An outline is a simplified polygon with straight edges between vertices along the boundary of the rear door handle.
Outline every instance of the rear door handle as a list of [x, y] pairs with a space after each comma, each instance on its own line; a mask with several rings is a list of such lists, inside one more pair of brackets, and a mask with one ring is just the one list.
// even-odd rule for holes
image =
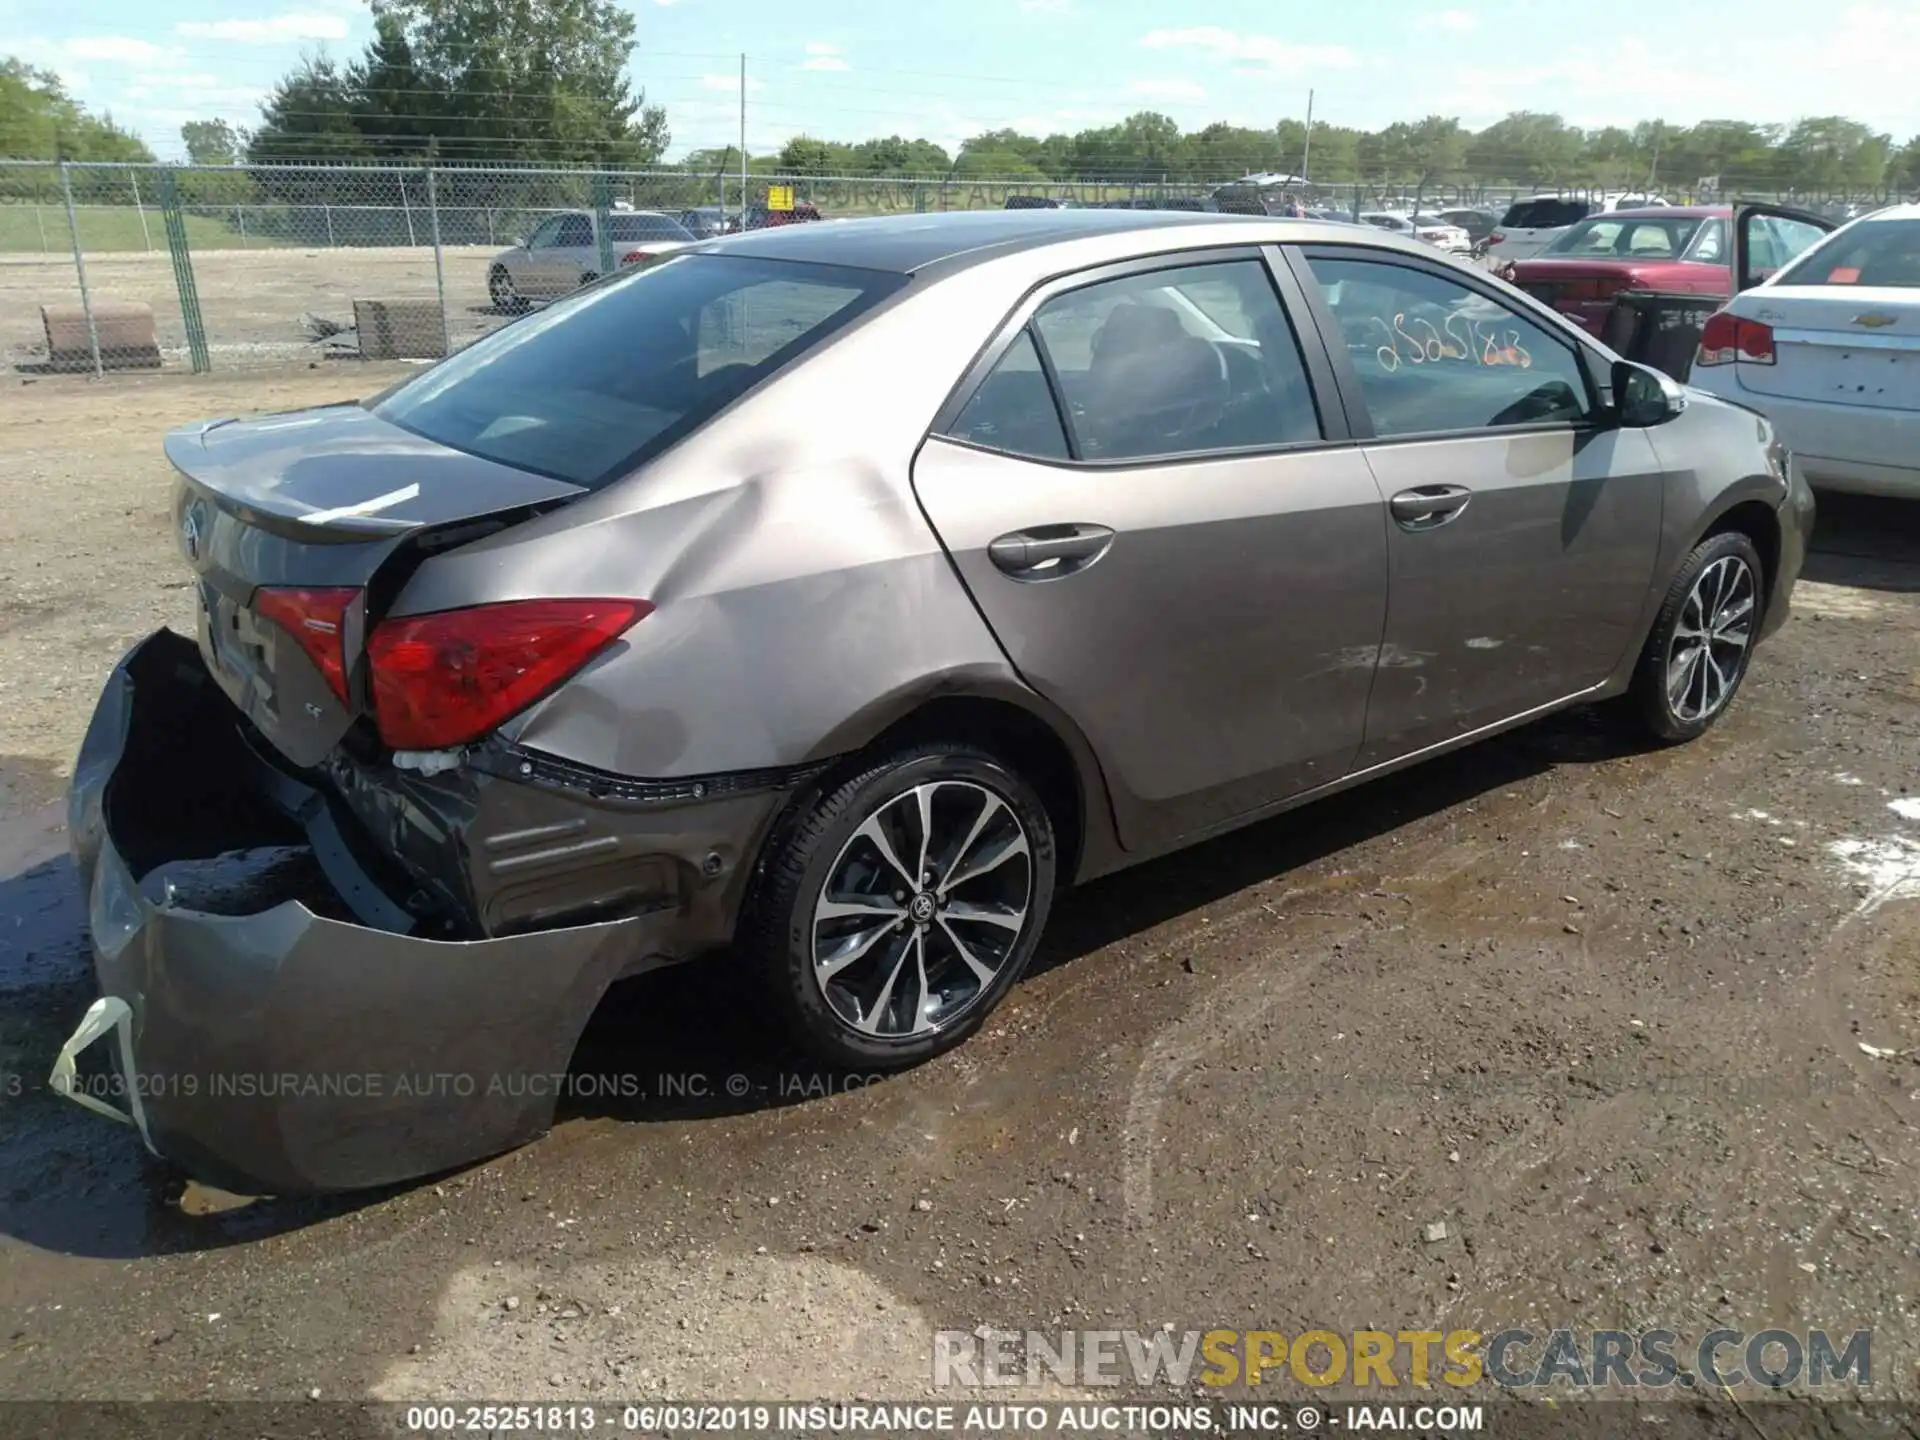
[[1466, 508], [1472, 497], [1472, 492], [1464, 487], [1449, 485], [1434, 485], [1413, 488], [1394, 495], [1389, 502], [1390, 512], [1397, 523], [1407, 530], [1422, 530], [1435, 528], [1455, 518]]
[[1035, 581], [1059, 578], [1086, 569], [1103, 555], [1112, 544], [1115, 533], [1110, 527], [1088, 524], [1057, 524], [1036, 526], [995, 538], [986, 549], [994, 566], [1018, 581]]

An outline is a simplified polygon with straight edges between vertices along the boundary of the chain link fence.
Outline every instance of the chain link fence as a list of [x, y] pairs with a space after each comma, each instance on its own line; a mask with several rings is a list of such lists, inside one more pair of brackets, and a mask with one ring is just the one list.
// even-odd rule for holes
[[[672, 171], [603, 171], [495, 166], [186, 166], [0, 161], [0, 363], [17, 371], [214, 370], [340, 358], [433, 359], [462, 347], [523, 308], [618, 266], [651, 237], [640, 218], [657, 211], [691, 224], [753, 220], [771, 185], [791, 186], [796, 203], [830, 218], [1001, 207], [1021, 194], [1077, 204], [1197, 208], [1216, 185], [1146, 180], [1062, 183], [946, 177], [782, 177]], [[1478, 207], [1497, 213], [1529, 187], [1411, 183], [1304, 188], [1307, 203], [1345, 215], [1373, 209]]]

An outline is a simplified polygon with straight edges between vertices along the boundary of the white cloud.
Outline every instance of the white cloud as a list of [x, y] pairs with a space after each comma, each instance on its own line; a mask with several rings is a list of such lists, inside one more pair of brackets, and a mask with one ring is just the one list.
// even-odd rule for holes
[[132, 37], [115, 35], [76, 36], [60, 43], [57, 47], [62, 54], [83, 61], [135, 64], [153, 63], [169, 54], [162, 46]]
[[248, 44], [271, 44], [310, 40], [343, 40], [349, 35], [349, 23], [343, 15], [313, 12], [291, 12], [257, 19], [230, 19], [211, 21], [181, 21], [175, 25], [176, 32], [184, 37]]
[[808, 58], [799, 66], [802, 70], [832, 72], [848, 71], [850, 66], [837, 45], [824, 42], [810, 42], [804, 47]]
[[1451, 8], [1421, 16], [1415, 23], [1417, 30], [1439, 30], [1460, 33], [1470, 32], [1478, 29], [1480, 24], [1478, 16], [1472, 12], [1463, 9]]
[[1222, 59], [1236, 60], [1259, 72], [1280, 75], [1297, 75], [1318, 70], [1354, 68], [1359, 62], [1350, 50], [1341, 45], [1295, 45], [1267, 35], [1243, 34], [1212, 25], [1177, 29], [1155, 29], [1144, 36], [1140, 43], [1148, 49], [1194, 48], [1209, 52]]
[[1145, 79], [1133, 82], [1127, 87], [1130, 94], [1149, 99], [1173, 102], [1196, 102], [1205, 100], [1207, 93], [1204, 87], [1190, 80], [1174, 78], [1160, 79]]

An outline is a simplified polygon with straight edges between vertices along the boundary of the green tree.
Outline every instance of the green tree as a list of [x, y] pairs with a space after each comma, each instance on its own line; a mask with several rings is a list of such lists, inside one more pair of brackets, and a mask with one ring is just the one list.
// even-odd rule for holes
[[1883, 184], [1892, 151], [1891, 136], [1874, 132], [1864, 124], [1837, 116], [1813, 117], [1797, 122], [1778, 145], [1785, 179], [1794, 189], [1832, 191], [1876, 188]]
[[211, 166], [235, 164], [244, 152], [246, 136], [224, 119], [186, 121], [179, 129], [190, 164]]
[[348, 75], [327, 55], [308, 55], [296, 70], [280, 80], [261, 108], [261, 122], [252, 132], [247, 145], [247, 160], [255, 165], [310, 160], [335, 161], [368, 157], [370, 152], [359, 128], [360, 111]]
[[1481, 180], [1558, 183], [1571, 177], [1582, 158], [1584, 136], [1556, 114], [1523, 111], [1514, 112], [1475, 135], [1467, 148], [1465, 162]]
[[152, 153], [136, 136], [116, 125], [109, 114], [94, 115], [72, 99], [55, 73], [33, 67], [16, 58], [0, 56], [0, 155], [9, 158], [86, 161], [153, 161]]
[[847, 164], [847, 147], [828, 143], [805, 135], [791, 138], [778, 154], [778, 167], [782, 173], [798, 176], [817, 176], [837, 173], [845, 169]]
[[1910, 198], [1920, 198], [1920, 135], [1916, 135], [1893, 157], [1889, 166], [1889, 183]]

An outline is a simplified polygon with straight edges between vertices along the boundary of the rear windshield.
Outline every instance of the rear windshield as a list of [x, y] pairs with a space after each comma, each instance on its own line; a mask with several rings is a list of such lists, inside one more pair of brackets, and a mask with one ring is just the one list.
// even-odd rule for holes
[[1920, 288], [1920, 220], [1868, 221], [1799, 258], [1775, 283], [1797, 285], [1842, 285], [1903, 288]]
[[608, 232], [611, 240], [617, 243], [648, 241], [689, 240], [695, 238], [686, 228], [676, 221], [664, 215], [614, 214], [608, 217]]
[[1516, 202], [1499, 222], [1502, 227], [1527, 229], [1556, 228], [1574, 224], [1586, 218], [1593, 208], [1589, 201], [1548, 198]]
[[1684, 217], [1651, 219], [1611, 217], [1582, 220], [1548, 246], [1544, 254], [1557, 256], [1655, 260], [1678, 258], [1701, 223], [1700, 218]]
[[877, 271], [733, 256], [679, 255], [586, 289], [503, 327], [375, 401], [375, 414], [439, 444], [572, 483], [596, 489], [666, 447], [906, 283], [906, 276]]

